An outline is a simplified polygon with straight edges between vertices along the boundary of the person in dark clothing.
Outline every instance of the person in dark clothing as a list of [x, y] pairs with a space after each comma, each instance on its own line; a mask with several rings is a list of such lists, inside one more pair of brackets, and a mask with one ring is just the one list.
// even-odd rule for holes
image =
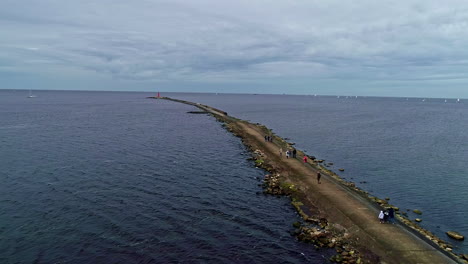
[[321, 178], [321, 173], [319, 172], [317, 172], [317, 180], [318, 184], [321, 184], [320, 180]]
[[384, 223], [388, 222], [389, 218], [389, 214], [388, 210], [385, 210], [384, 215]]
[[297, 150], [295, 149], [294, 148], [292, 152], [293, 158], [296, 158]]
[[268, 141], [268, 137], [266, 135], [264, 137], [266, 143]]
[[394, 219], [395, 215], [394, 212], [394, 208], [390, 208], [388, 212], [389, 218], [389, 222], [393, 224], [394, 223]]

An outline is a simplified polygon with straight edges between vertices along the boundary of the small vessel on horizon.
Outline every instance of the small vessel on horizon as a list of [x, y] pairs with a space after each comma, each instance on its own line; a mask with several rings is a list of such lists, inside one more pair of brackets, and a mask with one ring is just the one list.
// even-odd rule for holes
[[30, 89], [29, 88], [29, 93], [28, 98], [33, 98], [38, 97], [32, 94], [32, 90]]

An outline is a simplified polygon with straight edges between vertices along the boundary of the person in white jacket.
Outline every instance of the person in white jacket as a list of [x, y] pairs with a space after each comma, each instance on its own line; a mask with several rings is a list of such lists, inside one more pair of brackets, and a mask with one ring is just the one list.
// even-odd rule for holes
[[384, 214], [382, 210], [381, 210], [378, 217], [380, 221], [380, 223], [384, 223]]

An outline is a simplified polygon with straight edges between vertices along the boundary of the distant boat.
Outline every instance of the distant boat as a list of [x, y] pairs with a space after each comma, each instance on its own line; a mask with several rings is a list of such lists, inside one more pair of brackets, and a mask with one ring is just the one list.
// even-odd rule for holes
[[457, 102], [460, 102], [460, 99], [457, 99]]
[[425, 99], [422, 99], [422, 102], [425, 102]]
[[32, 90], [30, 89], [29, 88], [29, 93], [28, 98], [33, 98], [38, 97], [32, 94]]
[[447, 101], [448, 100], [445, 100], [445, 104]]
[[337, 98], [340, 98], [340, 96], [337, 96]]

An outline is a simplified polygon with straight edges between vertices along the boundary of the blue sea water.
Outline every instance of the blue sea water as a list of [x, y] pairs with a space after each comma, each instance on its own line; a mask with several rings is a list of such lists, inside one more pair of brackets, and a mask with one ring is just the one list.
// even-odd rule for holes
[[[445, 232], [451, 230], [457, 231], [468, 237], [468, 101], [451, 99], [351, 97], [276, 95], [194, 94], [169, 94], [174, 97], [210, 105], [221, 109], [236, 117], [265, 125], [282, 137], [290, 138], [297, 148], [326, 161], [335, 163], [330, 168], [347, 180], [355, 182], [361, 188], [380, 198], [390, 197], [390, 203], [399, 207], [403, 211], [408, 212], [410, 219], [422, 218], [420, 225], [434, 233], [454, 246], [454, 251], [468, 253], [468, 242], [454, 240], [447, 237]], [[413, 213], [413, 209], [419, 209], [424, 213], [420, 216]], [[337, 168], [344, 168], [345, 172], [339, 172]]]
[[[146, 99], [147, 93], [37, 91], [38, 98], [29, 99], [24, 91], [0, 90], [0, 233], [0, 263], [121, 263], [210, 262], [237, 263], [302, 262], [323, 263], [331, 253], [296, 241], [290, 234], [292, 223], [298, 219], [287, 199], [260, 195], [259, 179], [265, 172], [254, 168], [240, 140], [226, 131], [211, 116], [186, 114], [194, 107], [165, 101]], [[465, 101], [413, 98], [357, 98], [312, 96], [161, 93], [162, 95], [206, 104], [222, 109], [234, 116], [266, 125], [280, 136], [290, 138], [298, 148], [334, 164], [331, 169], [379, 198], [390, 197], [390, 202], [408, 213], [412, 220], [417, 216], [410, 211], [417, 208], [423, 211], [421, 225], [454, 245], [456, 252], [468, 252], [467, 242], [457, 242], [446, 237], [445, 232], [452, 229], [468, 236], [468, 167], [466, 163], [468, 156], [468, 106]]]
[[186, 114], [194, 107], [167, 101], [145, 99], [146, 93], [36, 91], [37, 98], [27, 98], [24, 91], [0, 90], [0, 263], [272, 263], [326, 263], [332, 252], [325, 250], [316, 251], [313, 246], [298, 242], [290, 234], [293, 222], [299, 219], [286, 198], [279, 198], [261, 195], [260, 180], [265, 173], [246, 160], [249, 155], [239, 139], [230, 134], [212, 116]]

